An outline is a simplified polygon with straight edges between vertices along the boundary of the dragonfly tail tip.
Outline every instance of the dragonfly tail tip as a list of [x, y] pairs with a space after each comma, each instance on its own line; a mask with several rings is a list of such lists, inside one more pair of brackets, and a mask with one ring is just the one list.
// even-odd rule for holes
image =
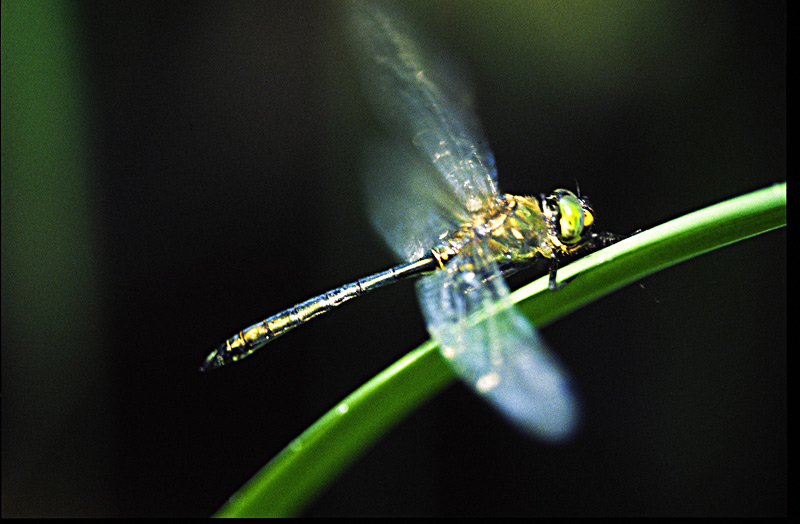
[[225, 362], [221, 355], [216, 351], [214, 351], [207, 357], [204, 363], [200, 366], [199, 371], [201, 372], [205, 372], [213, 370], [223, 366]]

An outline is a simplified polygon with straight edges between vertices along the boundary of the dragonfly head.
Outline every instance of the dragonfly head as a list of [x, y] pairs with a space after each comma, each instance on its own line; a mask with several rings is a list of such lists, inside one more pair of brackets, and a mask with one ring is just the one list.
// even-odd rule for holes
[[549, 195], [543, 198], [543, 208], [547, 223], [549, 235], [553, 244], [565, 253], [572, 253], [578, 250], [585, 242], [591, 238], [591, 231], [594, 220], [593, 211], [588, 201], [565, 189], [558, 189]]

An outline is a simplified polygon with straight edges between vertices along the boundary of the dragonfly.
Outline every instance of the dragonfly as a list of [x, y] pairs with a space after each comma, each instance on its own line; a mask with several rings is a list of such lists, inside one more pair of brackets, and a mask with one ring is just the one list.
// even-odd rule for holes
[[416, 276], [416, 292], [428, 330], [457, 375], [522, 430], [549, 441], [560, 441], [574, 434], [579, 418], [579, 406], [571, 379], [533, 325], [511, 302], [505, 276], [543, 260], [549, 264], [549, 288], [558, 290], [557, 271], [560, 262], [615, 242], [615, 235], [593, 232], [594, 212], [587, 199], [563, 188], [538, 197], [503, 194], [498, 189], [495, 161], [471, 105], [468, 86], [423, 48], [400, 16], [366, 3], [351, 3], [348, 28], [369, 98], [392, 136], [390, 140], [372, 148], [368, 182], [368, 202], [373, 224], [404, 263], [312, 298], [239, 331], [212, 351], [200, 369], [206, 371], [243, 359], [270, 342], [306, 322], [368, 292]]

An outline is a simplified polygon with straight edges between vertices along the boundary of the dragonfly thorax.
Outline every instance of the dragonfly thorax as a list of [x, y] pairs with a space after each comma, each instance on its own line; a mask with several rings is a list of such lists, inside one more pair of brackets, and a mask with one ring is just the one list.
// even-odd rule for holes
[[488, 247], [494, 260], [500, 264], [526, 264], [538, 258], [551, 258], [559, 255], [573, 253], [581, 247], [589, 237], [593, 218], [591, 209], [587, 202], [568, 191], [561, 189], [539, 199], [532, 197], [506, 194], [499, 197], [491, 205], [474, 214], [472, 220], [463, 224], [434, 247], [431, 252], [442, 268], [450, 258], [476, 245], [472, 240], [477, 237], [487, 240], [482, 244]]

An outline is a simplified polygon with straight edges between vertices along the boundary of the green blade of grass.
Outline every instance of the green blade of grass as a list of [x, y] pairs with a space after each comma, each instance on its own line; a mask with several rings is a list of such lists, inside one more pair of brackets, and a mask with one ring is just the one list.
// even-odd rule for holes
[[[285, 516], [296, 514], [386, 432], [413, 410], [453, 381], [455, 377], [432, 341], [428, 341], [390, 366], [338, 404], [276, 456], [224, 505], [216, 515], [220, 517]], [[512, 298], [536, 326], [544, 326], [589, 303], [639, 278], [723, 246], [784, 226], [786, 222], [786, 184], [782, 183], [702, 209], [638, 234], [559, 269], [559, 280], [571, 282], [557, 292], [547, 292], [548, 280], [546, 276], [513, 293]]]

